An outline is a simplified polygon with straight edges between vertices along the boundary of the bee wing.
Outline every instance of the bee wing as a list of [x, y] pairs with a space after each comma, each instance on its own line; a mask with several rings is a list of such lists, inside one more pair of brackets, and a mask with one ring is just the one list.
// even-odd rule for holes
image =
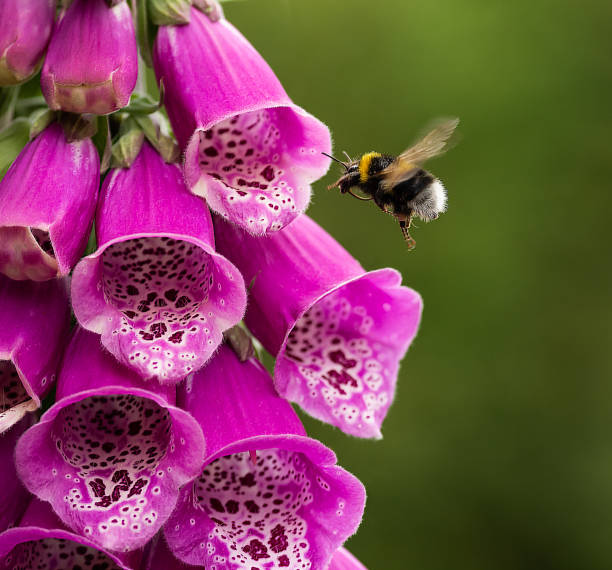
[[389, 188], [403, 181], [408, 179], [419, 169], [420, 165], [427, 160], [443, 153], [448, 147], [449, 140], [454, 132], [459, 122], [458, 117], [441, 121], [436, 126], [417, 142], [412, 146], [407, 149], [390, 165], [380, 173], [384, 180], [384, 185]]

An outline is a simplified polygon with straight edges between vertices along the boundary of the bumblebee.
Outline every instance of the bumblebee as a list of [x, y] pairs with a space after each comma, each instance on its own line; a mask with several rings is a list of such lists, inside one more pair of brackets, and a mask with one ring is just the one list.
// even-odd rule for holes
[[[361, 200], [372, 200], [382, 211], [395, 217], [398, 221], [406, 243], [411, 250], [416, 244], [409, 232], [413, 216], [416, 216], [425, 221], [434, 220], [445, 211], [447, 199], [446, 191], [440, 180], [421, 167], [425, 161], [443, 153], [447, 149], [449, 140], [460, 121], [455, 118], [442, 121], [415, 144], [396, 157], [376, 152], [370, 152], [353, 161], [347, 154], [348, 162], [343, 162], [330, 155], [326, 155], [344, 166], [346, 173], [328, 188], [339, 188], [342, 194], [348, 193]], [[354, 193], [354, 188], [360, 190], [367, 198]]]

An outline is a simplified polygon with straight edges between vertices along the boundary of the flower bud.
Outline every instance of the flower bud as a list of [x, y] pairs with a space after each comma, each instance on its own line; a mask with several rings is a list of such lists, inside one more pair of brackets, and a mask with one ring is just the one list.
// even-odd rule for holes
[[74, 0], [59, 22], [51, 40], [41, 75], [41, 89], [51, 109], [82, 113], [108, 114], [127, 105], [137, 79], [137, 45], [130, 11], [126, 2], [121, 2], [110, 8], [104, 0]]
[[54, 0], [0, 0], [0, 7], [0, 60], [0, 86], [13, 85], [21, 83], [30, 78], [38, 69], [50, 36], [54, 21], [55, 4]]

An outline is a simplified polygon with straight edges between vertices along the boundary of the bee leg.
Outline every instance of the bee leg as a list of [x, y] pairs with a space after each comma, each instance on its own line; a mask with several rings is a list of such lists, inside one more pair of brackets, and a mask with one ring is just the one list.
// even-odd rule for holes
[[407, 216], [405, 215], [398, 215], [396, 216], [398, 220], [404, 239], [409, 250], [415, 249], [416, 244], [415, 240], [410, 236], [409, 230], [412, 220], [412, 216], [411, 214]]

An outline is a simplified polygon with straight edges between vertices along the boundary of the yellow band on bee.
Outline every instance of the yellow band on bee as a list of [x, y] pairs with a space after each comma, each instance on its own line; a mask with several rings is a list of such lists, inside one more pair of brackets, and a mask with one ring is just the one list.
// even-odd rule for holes
[[360, 160], [359, 164], [360, 182], [365, 183], [369, 176], [369, 171], [370, 165], [373, 159], [381, 156], [381, 154], [376, 152], [370, 152], [363, 155]]

